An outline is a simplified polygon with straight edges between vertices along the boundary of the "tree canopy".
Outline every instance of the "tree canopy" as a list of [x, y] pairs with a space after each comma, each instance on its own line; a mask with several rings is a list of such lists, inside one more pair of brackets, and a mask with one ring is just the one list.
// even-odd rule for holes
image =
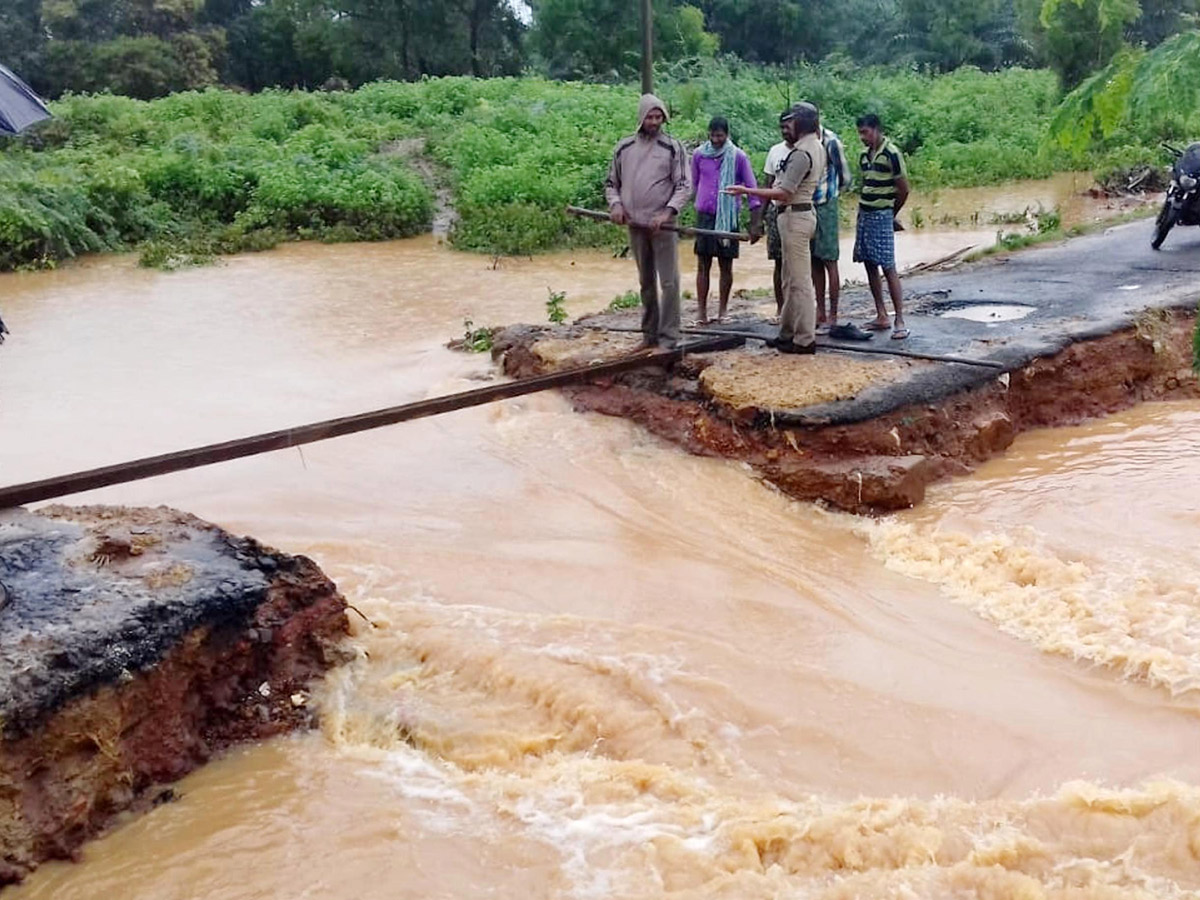
[[[425, 76], [460, 74], [486, 77], [532, 71], [555, 78], [613, 82], [633, 75], [640, 63], [639, 0], [421, 0], [5, 0], [0, 6], [0, 42], [5, 60], [44, 94], [109, 91], [144, 98], [223, 83], [255, 91], [272, 86], [317, 88], [358, 85], [380, 79], [412, 80]], [[834, 57], [860, 64], [945, 72], [967, 65], [990, 71], [1013, 65], [1051, 66], [1069, 90], [1109, 64], [1125, 47], [1149, 49], [1196, 25], [1200, 0], [654, 0], [656, 59], [663, 65], [723, 56], [786, 68]]]

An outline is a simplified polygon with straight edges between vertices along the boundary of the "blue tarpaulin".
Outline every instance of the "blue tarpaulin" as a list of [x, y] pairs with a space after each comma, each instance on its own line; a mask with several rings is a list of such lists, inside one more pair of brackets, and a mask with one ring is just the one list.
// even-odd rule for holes
[[50, 113], [42, 100], [15, 74], [5, 66], [0, 65], [0, 133], [17, 134], [32, 124], [50, 117]]

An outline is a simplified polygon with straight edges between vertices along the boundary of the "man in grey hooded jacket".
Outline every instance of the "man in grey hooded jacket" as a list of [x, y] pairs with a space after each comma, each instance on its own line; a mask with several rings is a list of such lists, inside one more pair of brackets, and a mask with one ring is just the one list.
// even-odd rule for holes
[[[638, 267], [643, 308], [642, 327], [645, 346], [676, 346], [680, 336], [680, 282], [677, 233], [662, 228], [673, 221], [692, 195], [687, 154], [680, 142], [661, 131], [668, 118], [665, 105], [651, 93], [642, 96], [639, 107], [638, 131], [616, 144], [605, 186], [610, 213], [615, 224], [629, 225], [630, 247]], [[658, 289], [660, 283], [662, 295], [660, 304]]]

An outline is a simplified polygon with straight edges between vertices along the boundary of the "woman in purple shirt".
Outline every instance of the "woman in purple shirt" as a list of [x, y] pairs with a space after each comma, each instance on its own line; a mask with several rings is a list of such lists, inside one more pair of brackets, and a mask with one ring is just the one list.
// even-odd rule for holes
[[[691, 159], [691, 177], [695, 190], [696, 227], [703, 229], [733, 232], [739, 231], [740, 213], [740, 198], [725, 194], [725, 189], [735, 184], [757, 187], [751, 164], [746, 154], [729, 139], [729, 125], [724, 117], [714, 117], [709, 126], [709, 140], [696, 150]], [[720, 273], [718, 322], [725, 319], [732, 286], [733, 261], [739, 254], [738, 241], [698, 235], [695, 245], [697, 259], [697, 293], [700, 325], [708, 322], [707, 307], [712, 260], [717, 257]], [[750, 235], [752, 244], [762, 235], [762, 201], [752, 195], [749, 200], [751, 213]]]

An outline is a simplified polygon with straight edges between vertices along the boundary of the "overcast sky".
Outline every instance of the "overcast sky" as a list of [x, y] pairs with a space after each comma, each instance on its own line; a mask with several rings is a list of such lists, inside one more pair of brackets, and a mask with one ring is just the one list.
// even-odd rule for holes
[[531, 10], [529, 4], [524, 0], [508, 0], [509, 5], [512, 7], [522, 22], [528, 24], [531, 19]]

